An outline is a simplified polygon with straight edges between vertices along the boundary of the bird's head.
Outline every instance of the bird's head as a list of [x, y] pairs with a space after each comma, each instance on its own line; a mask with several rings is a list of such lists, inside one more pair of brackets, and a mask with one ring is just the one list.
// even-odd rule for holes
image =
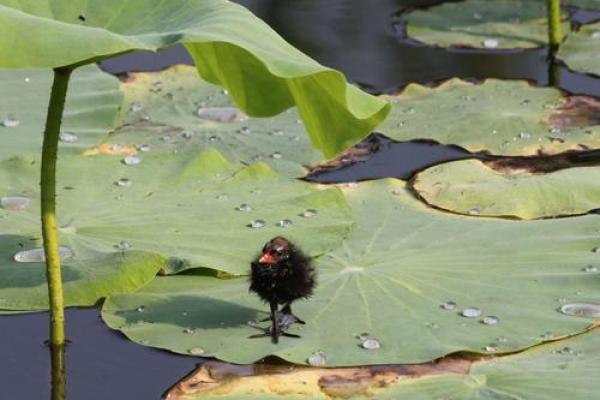
[[265, 244], [262, 250], [262, 256], [258, 259], [258, 263], [265, 265], [270, 266], [274, 265], [282, 261], [289, 259], [291, 254], [291, 246], [290, 242], [286, 239], [282, 237], [275, 237]]

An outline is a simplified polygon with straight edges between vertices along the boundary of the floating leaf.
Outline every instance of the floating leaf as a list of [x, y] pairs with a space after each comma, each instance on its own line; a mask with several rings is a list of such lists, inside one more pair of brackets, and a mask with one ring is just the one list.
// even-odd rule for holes
[[567, 4], [567, 5], [591, 10], [596, 10], [600, 9], [600, 1], [596, 0], [567, 0], [563, 2]]
[[[276, 346], [267, 339], [247, 339], [257, 331], [248, 322], [266, 316], [268, 307], [248, 292], [247, 278], [224, 280], [203, 276], [180, 275], [158, 278], [137, 293], [111, 296], [104, 304], [103, 317], [112, 328], [120, 330], [136, 342], [187, 354], [190, 348], [201, 347], [205, 355], [237, 363], [250, 363], [271, 354], [303, 365], [314, 352], [322, 352], [328, 366], [426, 362], [458, 351], [510, 353], [553, 338], [583, 331], [594, 320], [559, 314], [559, 297], [571, 302], [599, 302], [598, 275], [581, 271], [584, 266], [600, 262], [593, 250], [599, 243], [598, 216], [521, 222], [467, 218], [432, 211], [410, 196], [399, 180], [366, 182], [345, 191], [357, 219], [357, 227], [338, 249], [317, 259], [318, 285], [312, 300], [294, 302], [294, 313], [306, 321], [306, 325], [290, 327], [290, 332], [302, 335], [301, 339], [283, 337]], [[139, 315], [134, 311], [141, 303], [146, 306], [145, 320], [153, 323], [137, 326]], [[360, 345], [366, 338], [377, 338], [380, 349], [366, 350]], [[464, 318], [461, 311], [470, 307], [482, 310], [479, 318]], [[483, 317], [492, 315], [500, 319], [496, 325], [483, 324]], [[456, 310], [441, 307], [449, 301], [456, 302]], [[185, 327], [194, 327], [196, 335], [185, 335]]]
[[205, 80], [226, 87], [235, 103], [249, 115], [265, 117], [279, 113], [292, 106], [297, 106], [310, 134], [313, 145], [330, 158], [362, 139], [386, 116], [390, 106], [348, 84], [340, 72], [322, 66], [290, 45], [263, 22], [242, 6], [223, 0], [188, 1], [184, 0], [131, 0], [125, 5], [119, 0], [83, 3], [69, 0], [41, 0], [33, 2], [16, 2], [12, 0], [0, 0], [0, 37], [7, 38], [0, 43], [0, 68], [48, 68], [101, 60], [131, 50], [155, 50], [183, 43], [196, 64], [199, 73]]
[[[596, 117], [578, 115], [577, 110], [572, 107], [574, 97], [565, 97], [558, 89], [534, 87], [523, 81], [503, 81], [490, 79], [478, 85], [453, 78], [434, 89], [412, 83], [400, 95], [387, 97], [395, 104], [392, 113], [379, 130], [395, 140], [430, 139], [446, 144], [456, 144], [474, 152], [483, 151], [505, 155], [553, 154], [572, 149], [579, 150], [583, 148], [600, 146], [600, 126]], [[576, 95], [577, 103], [589, 98]]]
[[[22, 154], [40, 154], [44, 127], [52, 80], [52, 71], [26, 69], [17, 71], [0, 70], [0, 139], [2, 143], [0, 147], [0, 159]], [[79, 150], [95, 143], [113, 128], [123, 96], [119, 89], [118, 80], [111, 75], [103, 73], [95, 66], [88, 66], [75, 72], [67, 95], [65, 111], [61, 128], [63, 140], [68, 135], [74, 135], [71, 141], [61, 140], [60, 148], [63, 155], [65, 150], [75, 148]], [[11, 128], [3, 127], [1, 121], [10, 118], [18, 121], [18, 125]]]
[[569, 168], [546, 174], [531, 174], [517, 171], [513, 174], [507, 174], [497, 171], [476, 160], [466, 160], [441, 164], [422, 171], [415, 177], [413, 185], [418, 194], [429, 204], [439, 208], [463, 214], [472, 214], [471, 210], [478, 209], [477, 215], [529, 219], [582, 214], [600, 207], [600, 184], [597, 178], [600, 173], [600, 167]]
[[167, 400], [187, 400], [216, 398], [225, 400], [250, 399], [288, 399], [292, 393], [299, 398], [323, 399], [340, 398], [413, 399], [421, 400], [440, 399], [466, 400], [483, 399], [524, 399], [541, 400], [550, 398], [558, 400], [576, 399], [594, 399], [600, 389], [600, 384], [595, 376], [598, 366], [600, 334], [596, 331], [573, 338], [541, 346], [519, 354], [490, 359], [463, 359], [452, 357], [426, 364], [327, 369], [305, 368], [286, 365], [278, 366], [241, 366], [210, 362], [205, 363], [196, 371], [169, 391]]
[[[600, 75], [600, 23], [589, 25], [585, 25], [579, 31], [569, 34], [564, 42], [561, 46], [558, 53], [558, 58], [563, 59], [570, 69], [579, 72]], [[597, 2], [597, 7], [600, 6], [600, 2]]]
[[513, 0], [466, 0], [468, 1], [444, 3], [424, 10], [415, 10], [403, 16], [407, 23], [407, 32], [410, 37], [425, 43], [445, 47], [467, 47], [496, 49], [519, 48], [530, 48], [544, 46], [547, 42], [547, 19], [546, 2], [527, 0], [523, 1]]
[[228, 95], [219, 87], [200, 81], [194, 68], [187, 66], [175, 66], [165, 71], [154, 73], [139, 73], [131, 75], [121, 86], [126, 95], [121, 120], [128, 125], [106, 139], [102, 144], [129, 143], [148, 144], [153, 152], [170, 152], [193, 146], [216, 148], [228, 158], [246, 163], [253, 163], [259, 160], [263, 161], [279, 172], [292, 176], [300, 176], [305, 174], [304, 164], [314, 164], [323, 160], [321, 154], [312, 147], [304, 127], [296, 110], [290, 110], [272, 118], [256, 118], [248, 117], [232, 103]]
[[[243, 168], [229, 162], [217, 150], [211, 149], [201, 153], [196, 147], [176, 154], [144, 154], [143, 162], [138, 165], [125, 165], [120, 156], [107, 155], [62, 157], [59, 162], [58, 181], [60, 203], [58, 209], [58, 229], [62, 244], [68, 244], [76, 255], [88, 259], [97, 254], [131, 249], [173, 258], [166, 269], [168, 273], [194, 267], [208, 267], [236, 274], [246, 274], [251, 261], [266, 241], [277, 235], [285, 235], [301, 243], [309, 255], [319, 255], [335, 246], [347, 235], [353, 224], [349, 209], [340, 190], [335, 188], [320, 191], [308, 183], [282, 178], [263, 162]], [[23, 210], [0, 210], [0, 232], [27, 237], [38, 237], [40, 228], [36, 213], [39, 208], [38, 181], [38, 166], [23, 158], [14, 158], [0, 164], [0, 185], [7, 195], [17, 194], [31, 199], [31, 204]], [[309, 208], [318, 210], [318, 218], [304, 218], [299, 215]], [[252, 230], [249, 226], [253, 220], [264, 220], [264, 228]], [[293, 220], [293, 225], [285, 228], [277, 225], [283, 219]], [[242, 212], [237, 209], [244, 203], [251, 205], [251, 212]], [[16, 286], [7, 280], [5, 285]]]

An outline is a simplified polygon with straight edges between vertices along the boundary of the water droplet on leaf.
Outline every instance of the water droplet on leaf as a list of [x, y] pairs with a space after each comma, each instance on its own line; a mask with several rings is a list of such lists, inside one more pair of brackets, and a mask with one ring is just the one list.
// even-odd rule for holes
[[499, 43], [500, 42], [496, 39], [485, 39], [482, 43], [485, 48], [494, 48], [498, 47]]
[[236, 107], [202, 107], [197, 110], [197, 116], [203, 119], [212, 121], [217, 122], [225, 123], [240, 122], [245, 120], [248, 117]]
[[271, 154], [270, 157], [274, 159], [280, 159], [282, 158], [282, 154], [279, 152], [275, 152]]
[[126, 251], [130, 249], [131, 247], [131, 246], [128, 242], [124, 241], [119, 242], [116, 246], [114, 247], [121, 251]]
[[237, 207], [236, 206], [236, 210], [243, 212], [248, 212], [252, 211], [252, 207], [248, 204], [245, 203], [241, 204]]
[[299, 215], [305, 218], [311, 218], [317, 216], [318, 214], [317, 210], [313, 209], [307, 209], [301, 214]]
[[[18, 262], [28, 263], [29, 262], [43, 262], [46, 260], [44, 248], [37, 248], [35, 249], [26, 250], [18, 252], [14, 256], [14, 260]], [[59, 246], [59, 256], [62, 261], [69, 258], [73, 258], [73, 252], [69, 247], [65, 246]]]
[[593, 318], [600, 317], [600, 304], [586, 303], [573, 303], [569, 304], [566, 304], [560, 307], [560, 312], [566, 315], [588, 318]]
[[479, 208], [473, 208], [468, 211], [469, 216], [470, 215], [474, 215], [475, 216], [480, 215], [481, 212]]
[[79, 139], [78, 138], [75, 134], [68, 132], [61, 132], [59, 135], [59, 140], [62, 142], [69, 143], [73, 143], [77, 141]]
[[130, 179], [126, 178], [120, 178], [120, 179], [114, 182], [114, 183], [116, 186], [125, 187], [129, 187], [132, 185], [132, 181]]
[[482, 313], [480, 309], [475, 307], [469, 307], [462, 310], [461, 315], [468, 318], [475, 318], [481, 316], [481, 312]]
[[499, 318], [495, 316], [487, 316], [483, 318], [482, 323], [486, 325], [494, 325], [498, 323], [499, 322]]
[[206, 351], [202, 348], [200, 347], [196, 347], [188, 350], [188, 353], [192, 355], [200, 356], [204, 354], [205, 352]]
[[282, 219], [284, 220], [280, 220], [277, 224], [277, 226], [284, 228], [288, 228], [292, 226], [293, 224], [293, 222], [291, 220], [287, 219]]
[[325, 366], [327, 362], [326, 357], [322, 352], [315, 352], [308, 357], [307, 361], [309, 365], [314, 366]]
[[121, 161], [126, 165], [137, 165], [141, 163], [142, 161], [143, 160], [139, 157], [135, 156], [127, 156]]
[[372, 338], [368, 338], [361, 343], [362, 348], [369, 350], [372, 350], [379, 349], [381, 346], [380, 342], [376, 339]]
[[145, 310], [145, 306], [141, 305], [143, 306], [139, 306], [136, 310], [138, 312], [144, 312]]
[[13, 211], [17, 211], [25, 209], [30, 203], [30, 199], [26, 197], [18, 196], [8, 196], [0, 198], [0, 204], [4, 209]]
[[137, 146], [137, 150], [141, 152], [147, 152], [151, 150], [151, 146], [147, 144], [144, 144]]
[[497, 352], [499, 348], [498, 349], [498, 345], [494, 344], [490, 344], [486, 346], [485, 345], [484, 350], [487, 352]]
[[2, 121], [2, 125], [5, 127], [9, 128], [13, 128], [19, 126], [20, 122], [19, 120], [12, 118], [7, 118]]
[[255, 220], [252, 220], [248, 226], [255, 229], [263, 228], [266, 224], [267, 223], [263, 220], [259, 219]]
[[137, 102], [133, 102], [130, 106], [130, 111], [135, 113], [141, 111], [143, 107], [141, 103]]
[[598, 268], [595, 266], [589, 265], [582, 269], [583, 272], [591, 273], [595, 273], [598, 272]]
[[453, 310], [455, 309], [457, 305], [456, 302], [453, 301], [449, 301], [439, 306], [445, 310]]

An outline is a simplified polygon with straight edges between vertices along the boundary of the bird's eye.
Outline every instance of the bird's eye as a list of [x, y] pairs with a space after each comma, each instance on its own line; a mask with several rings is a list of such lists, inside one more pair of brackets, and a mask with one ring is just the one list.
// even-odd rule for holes
[[283, 247], [276, 247], [274, 250], [274, 252], [278, 255], [283, 255], [284, 251]]

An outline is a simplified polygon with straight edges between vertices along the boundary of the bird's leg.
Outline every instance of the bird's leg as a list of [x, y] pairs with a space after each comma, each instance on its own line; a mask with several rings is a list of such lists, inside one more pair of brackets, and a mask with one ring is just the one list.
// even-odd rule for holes
[[288, 303], [282, 308], [281, 312], [285, 314], [291, 315], [294, 319], [296, 321], [293, 321], [303, 325], [306, 324], [305, 321], [301, 320], [301, 319], [294, 315], [291, 309], [291, 303]]
[[270, 307], [272, 324], [271, 333], [271, 339], [272, 343], [277, 344], [278, 342], [279, 334], [280, 332], [277, 319], [278, 307], [278, 306], [276, 302], [270, 302]]

